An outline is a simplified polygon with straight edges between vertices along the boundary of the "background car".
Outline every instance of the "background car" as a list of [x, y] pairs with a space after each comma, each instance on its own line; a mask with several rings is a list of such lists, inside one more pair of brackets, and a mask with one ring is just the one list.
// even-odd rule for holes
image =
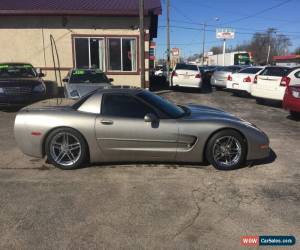
[[166, 80], [167, 78], [167, 70], [166, 66], [164, 66], [160, 65], [162, 66], [157, 66], [155, 69], [154, 74], [155, 76], [164, 77]]
[[292, 116], [299, 119], [300, 117], [300, 69], [298, 68], [290, 72], [289, 76], [291, 79], [289, 84], [287, 85], [284, 97], [283, 103], [283, 107], [287, 110], [289, 110]]
[[251, 84], [253, 83], [255, 76], [261, 72], [264, 68], [265, 67], [261, 67], [255, 66], [257, 67], [248, 67], [243, 69], [238, 72], [234, 73], [227, 79], [227, 83], [226, 88], [231, 90], [240, 92], [240, 91], [248, 93], [251, 93]]
[[239, 71], [244, 67], [240, 66], [227, 66], [225, 67], [220, 67], [216, 69], [211, 77], [210, 81], [211, 85], [217, 88], [226, 88], [227, 84], [227, 80], [231, 78], [229, 77], [232, 77], [232, 74]]
[[218, 66], [214, 66], [210, 65], [212, 66], [203, 66], [204, 76], [202, 77], [203, 79], [203, 81], [210, 83], [211, 76], [212, 76], [215, 71], [216, 69], [217, 71]]
[[46, 88], [42, 78], [44, 75], [43, 73], [39, 73], [35, 70], [31, 64], [25, 63], [0, 63], [0, 106], [21, 106], [35, 102], [44, 99], [46, 94]]
[[192, 64], [188, 64], [180, 63], [176, 65], [171, 76], [171, 86], [174, 87], [176, 86], [181, 87], [185, 87], [202, 88], [202, 77], [201, 72], [197, 65]]
[[49, 106], [41, 108], [38, 104], [25, 108], [18, 113], [15, 120], [15, 137], [18, 145], [23, 152], [28, 155], [41, 158], [46, 154], [49, 162], [62, 169], [73, 169], [81, 166], [89, 159], [91, 163], [100, 162], [200, 162], [206, 160], [219, 170], [231, 170], [242, 166], [246, 160], [253, 160], [267, 157], [269, 153], [269, 138], [259, 129], [250, 123], [218, 109], [198, 105], [178, 106], [148, 91], [136, 88], [109, 88], [97, 90], [70, 106]]
[[287, 86], [292, 78], [288, 76], [292, 69], [288, 67], [271, 66], [265, 68], [261, 73], [255, 76], [253, 83], [251, 86], [251, 95], [256, 98], [259, 103], [266, 99], [279, 101], [283, 101], [284, 94]]
[[78, 99], [99, 88], [103, 88], [109, 86], [111, 86], [111, 82], [114, 80], [108, 78], [105, 73], [98, 69], [74, 69], [69, 72], [69, 73], [67, 77], [62, 80], [65, 82], [65, 97], [68, 98], [74, 99]]

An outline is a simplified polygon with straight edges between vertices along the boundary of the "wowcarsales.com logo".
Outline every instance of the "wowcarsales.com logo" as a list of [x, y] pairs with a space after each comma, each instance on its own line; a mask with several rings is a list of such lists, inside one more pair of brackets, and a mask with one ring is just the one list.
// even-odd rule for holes
[[291, 246], [296, 244], [296, 240], [294, 236], [242, 236], [241, 238], [241, 242], [240, 242], [242, 246]]

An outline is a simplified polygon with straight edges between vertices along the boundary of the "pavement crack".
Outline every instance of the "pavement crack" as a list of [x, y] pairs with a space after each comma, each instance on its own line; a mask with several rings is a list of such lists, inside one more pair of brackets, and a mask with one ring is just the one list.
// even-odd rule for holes
[[191, 218], [190, 222], [179, 230], [173, 237], [173, 239], [174, 239], [180, 235], [185, 231], [191, 227], [192, 227], [195, 222], [199, 216], [201, 212], [201, 207], [199, 205], [197, 200], [195, 196], [195, 192], [197, 192], [202, 188], [200, 188], [192, 190], [191, 195], [192, 193], [192, 198], [196, 206], [197, 210], [196, 214]]

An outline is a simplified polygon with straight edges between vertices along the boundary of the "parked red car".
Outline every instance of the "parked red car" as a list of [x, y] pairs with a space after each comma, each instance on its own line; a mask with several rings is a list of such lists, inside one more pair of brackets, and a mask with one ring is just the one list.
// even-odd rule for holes
[[286, 89], [283, 102], [283, 108], [290, 111], [292, 117], [299, 118], [300, 118], [300, 85], [288, 85]]

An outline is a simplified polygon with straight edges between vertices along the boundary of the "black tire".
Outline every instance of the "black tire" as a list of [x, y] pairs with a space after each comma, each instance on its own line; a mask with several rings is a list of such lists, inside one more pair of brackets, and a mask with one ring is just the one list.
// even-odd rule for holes
[[[48, 160], [49, 163], [63, 170], [73, 170], [82, 167], [85, 162], [86, 162], [88, 150], [86, 142], [81, 134], [77, 131], [73, 129], [69, 128], [58, 128], [51, 132], [47, 137], [45, 144], [45, 152], [47, 156]], [[59, 138], [59, 136], [65, 134], [70, 135], [68, 141], [73, 138], [75, 143], [75, 137], [78, 142], [78, 148], [80, 144], [80, 152], [76, 158], [72, 163], [67, 165], [62, 163], [59, 163], [57, 159], [54, 159], [53, 153], [54, 154], [55, 154], [54, 147], [52, 146], [56, 138]], [[66, 155], [62, 158], [67, 157], [68, 157], [69, 153], [63, 153]], [[77, 152], [75, 151], [75, 152], [73, 151], [72, 157]], [[63, 149], [55, 149], [58, 152]], [[67, 151], [70, 152], [70, 148], [68, 148]]]
[[290, 115], [294, 118], [296, 119], [300, 119], [300, 112], [292, 111], [290, 111]]
[[[234, 130], [230, 129], [226, 129], [218, 132], [211, 137], [208, 142], [206, 147], [205, 154], [207, 161], [215, 167], [216, 169], [221, 170], [233, 170], [242, 167], [245, 162], [247, 151], [247, 144], [245, 140], [242, 135], [238, 132]], [[232, 143], [238, 142], [240, 147], [236, 147], [241, 149], [240, 150], [239, 157], [234, 158], [233, 160], [234, 160], [232, 164], [228, 165], [221, 164], [221, 163], [216, 160], [216, 156], [214, 156], [215, 147], [218, 147], [215, 145], [221, 145], [216, 143], [220, 140], [223, 140], [223, 138], [233, 138], [237, 140]]]

